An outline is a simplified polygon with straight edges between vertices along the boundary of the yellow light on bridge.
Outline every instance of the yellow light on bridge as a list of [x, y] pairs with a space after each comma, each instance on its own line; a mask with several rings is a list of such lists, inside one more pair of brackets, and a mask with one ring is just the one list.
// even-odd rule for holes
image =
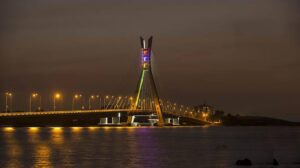
[[52, 131], [52, 132], [59, 133], [57, 132], [62, 132], [62, 127], [51, 127]]
[[82, 129], [82, 127], [71, 127], [72, 131], [75, 132], [80, 132]]
[[90, 131], [94, 131], [100, 127], [88, 127], [89, 132]]
[[106, 126], [102, 127], [104, 129], [104, 131], [108, 131], [112, 129], [112, 127], [109, 127]]
[[8, 96], [12, 96], [12, 93], [10, 92], [6, 92], [5, 95]]
[[29, 132], [34, 133], [39, 131], [39, 127], [30, 127], [28, 128]]
[[56, 98], [54, 99], [60, 99], [61, 98], [61, 94], [60, 93], [56, 93], [54, 97]]
[[76, 98], [79, 98], [79, 95], [75, 94], [74, 97], [74, 98], [78, 99]]
[[38, 93], [32, 93], [32, 98], [36, 98], [38, 95]]
[[16, 128], [10, 127], [5, 127], [2, 129], [6, 132], [13, 132], [15, 129]]
[[61, 98], [61, 94], [59, 93], [55, 93], [53, 99], [53, 110], [56, 111], [56, 100], [60, 99]]
[[208, 113], [203, 113], [202, 116], [205, 117], [203, 118], [208, 117]]
[[215, 121], [212, 123], [217, 124], [221, 124], [222, 123], [221, 120], [217, 120], [219, 121]]
[[118, 129], [116, 130], [120, 130], [124, 128], [125, 127], [121, 127], [119, 126], [114, 128]]

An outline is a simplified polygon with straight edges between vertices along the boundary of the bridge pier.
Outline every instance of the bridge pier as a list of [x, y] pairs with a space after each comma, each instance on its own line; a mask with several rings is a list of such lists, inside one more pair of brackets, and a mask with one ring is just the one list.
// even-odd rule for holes
[[127, 118], [127, 124], [130, 125], [134, 122], [133, 121], [134, 117], [130, 115], [128, 115]]
[[100, 120], [99, 124], [107, 125], [108, 123], [108, 117], [104, 117], [106, 118], [100, 118]]
[[165, 118], [165, 123], [171, 125], [180, 125], [179, 121], [179, 117], [176, 118], [172, 117], [173, 118], [167, 117], [169, 118]]

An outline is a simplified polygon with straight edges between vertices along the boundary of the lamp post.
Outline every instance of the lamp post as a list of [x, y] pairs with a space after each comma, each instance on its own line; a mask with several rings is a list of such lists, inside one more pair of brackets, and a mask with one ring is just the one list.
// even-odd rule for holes
[[39, 95], [39, 104], [38, 111], [41, 111], [42, 109], [42, 97], [43, 96]]
[[102, 109], [102, 100], [101, 95], [99, 99], [100, 99], [100, 109]]
[[108, 97], [110, 96], [105, 96], [104, 100], [103, 99], [104, 103], [104, 109], [106, 109], [106, 101], [105, 100], [110, 98]]
[[76, 94], [73, 96], [72, 103], [72, 110], [74, 110], [75, 102], [76, 100], [82, 97], [82, 95], [80, 94]]
[[[29, 98], [29, 112], [33, 111], [32, 110], [32, 99], [36, 99], [34, 98], [38, 97], [38, 93], [32, 93]], [[40, 103], [41, 103], [41, 102], [40, 101]]]
[[61, 98], [61, 94], [59, 93], [55, 93], [53, 97], [53, 110], [56, 111], [56, 99], [60, 99]]
[[91, 95], [88, 100], [89, 110], [91, 109], [91, 100], [92, 100], [96, 97], [93, 95]]
[[8, 98], [10, 98], [10, 112], [12, 109], [12, 93], [10, 92], [6, 92], [5, 95], [5, 111], [8, 112], [9, 105], [8, 104]]
[[101, 97], [98, 95], [96, 95], [95, 98], [96, 98], [96, 102], [100, 101], [99, 102], [99, 107], [100, 105], [99, 110], [101, 107]]

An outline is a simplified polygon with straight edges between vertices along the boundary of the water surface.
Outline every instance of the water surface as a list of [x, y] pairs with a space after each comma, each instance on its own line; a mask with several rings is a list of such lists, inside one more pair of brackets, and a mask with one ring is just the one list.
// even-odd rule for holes
[[235, 167], [235, 163], [237, 159], [242, 159], [246, 157], [251, 159], [255, 167], [272, 167], [270, 164], [274, 156], [280, 163], [280, 167], [300, 167], [300, 155], [300, 127], [185, 127], [147, 128], [119, 127], [115, 128], [105, 127], [88, 127], [84, 128], [78, 127], [56, 128], [7, 128], [0, 128], [0, 165], [5, 168], [24, 167], [100, 167], [121, 168], [119, 167], [138, 168], [144, 167], [155, 168], [197, 167], [210, 168]]

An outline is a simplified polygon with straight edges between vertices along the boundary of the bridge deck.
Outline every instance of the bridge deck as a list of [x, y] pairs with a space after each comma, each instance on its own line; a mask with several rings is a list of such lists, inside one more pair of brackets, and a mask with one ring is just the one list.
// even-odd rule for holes
[[118, 112], [153, 112], [153, 110], [139, 110], [121, 109], [101, 109], [97, 110], [82, 110], [64, 111], [51, 111], [33, 112], [10, 112], [0, 113], [0, 117], [9, 116], [27, 116], [44, 115], [51, 115], [68, 114], [78, 114], [91, 113], [95, 112], [95, 113]]
[[[21, 117], [40, 116], [52, 116], [59, 115], [59, 116], [63, 115], [67, 115], [80, 114], [78, 115], [84, 114], [89, 115], [89, 114], [116, 113], [124, 113], [124, 112], [128, 114], [139, 114], [137, 113], [143, 114], [148, 113], [152, 113], [155, 111], [151, 110], [144, 110], [146, 109], [141, 110], [121, 109], [99, 109], [95, 110], [83, 110], [63, 111], [53, 111], [33, 112], [10, 112], [0, 113], [0, 118], [15, 117]], [[208, 122], [201, 119], [200, 118], [182, 114], [179, 114], [175, 112], [163, 112], [164, 115], [168, 115], [180, 117], [188, 118], [195, 121], [197, 120], [201, 122]]]

